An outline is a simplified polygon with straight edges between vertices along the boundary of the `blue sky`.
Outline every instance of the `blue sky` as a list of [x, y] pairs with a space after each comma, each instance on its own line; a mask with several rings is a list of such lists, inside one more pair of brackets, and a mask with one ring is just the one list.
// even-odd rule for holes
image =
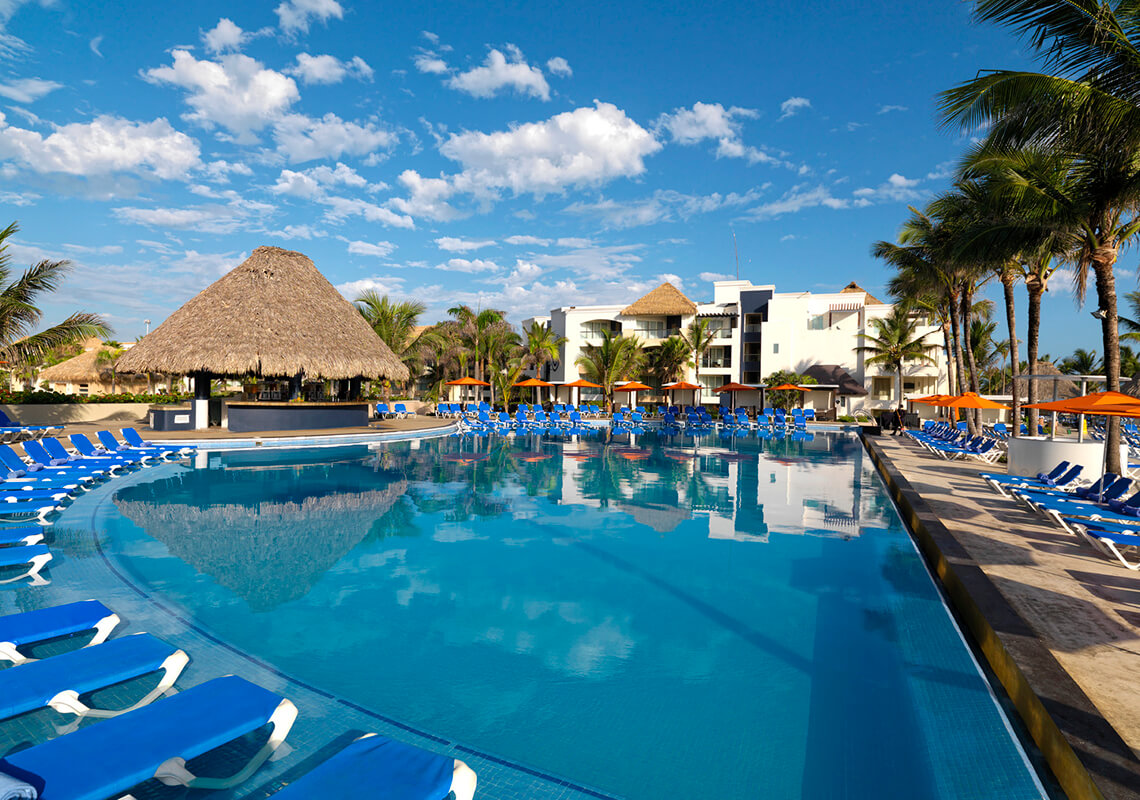
[[[711, 280], [736, 274], [731, 232], [737, 235], [741, 277], [787, 290], [835, 291], [852, 279], [878, 294], [888, 273], [867, 254], [874, 239], [893, 238], [907, 208], [947, 187], [949, 172], [970, 137], [937, 127], [934, 95], [984, 68], [1025, 65], [1017, 43], [1006, 31], [974, 24], [965, 3], [867, 4], [546, 2], [529, 4], [364, 3], [341, 0], [169, 4], [0, 1], [0, 205], [23, 229], [10, 250], [20, 266], [41, 258], [70, 258], [77, 266], [64, 295], [44, 305], [54, 315], [78, 308], [106, 314], [120, 339], [131, 340], [264, 243], [303, 251], [350, 298], [365, 287], [426, 302], [430, 322], [459, 302], [506, 309], [515, 321], [560, 305], [623, 301], [671, 278], [693, 299], [711, 299]], [[1098, 347], [1098, 326], [1059, 277], [1047, 300], [1043, 351], [1066, 355], [1075, 346]]]

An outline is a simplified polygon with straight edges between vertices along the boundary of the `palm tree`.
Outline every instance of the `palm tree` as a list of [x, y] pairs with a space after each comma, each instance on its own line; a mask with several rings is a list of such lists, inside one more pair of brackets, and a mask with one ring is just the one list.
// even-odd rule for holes
[[874, 332], [860, 334], [866, 343], [855, 347], [856, 352], [868, 354], [864, 362], [869, 365], [879, 364], [890, 367], [897, 377], [898, 405], [902, 405], [903, 393], [903, 367], [906, 362], [934, 363], [929, 351], [937, 347], [923, 341], [928, 334], [915, 337], [917, 325], [910, 312], [903, 304], [896, 304], [887, 317], [870, 320], [870, 325]]
[[1103, 368], [1102, 362], [1098, 360], [1096, 351], [1077, 348], [1072, 355], [1062, 361], [1058, 366], [1062, 373], [1072, 375], [1095, 375], [1100, 374]]
[[39, 294], [55, 292], [71, 267], [71, 262], [41, 260], [13, 280], [7, 241], [20, 229], [15, 221], [0, 233], [0, 313], [0, 359], [15, 364], [39, 364], [53, 349], [93, 337], [104, 338], [110, 336], [112, 330], [98, 315], [82, 312], [73, 313], [60, 323], [35, 333], [31, 332], [41, 320], [43, 314], [34, 302]]
[[717, 336], [717, 330], [710, 327], [709, 319], [696, 318], [690, 324], [685, 333], [681, 334], [681, 338], [686, 344], [691, 354], [694, 367], [694, 382], [699, 385], [700, 364], [703, 357]]
[[[360, 313], [376, 333], [408, 369], [410, 383], [422, 370], [426, 353], [416, 329], [418, 320], [426, 309], [426, 305], [418, 301], [393, 301], [387, 295], [381, 296], [374, 290], [367, 290], [359, 295], [354, 302]], [[391, 381], [384, 379], [385, 401], [390, 399]]]
[[524, 328], [525, 343], [523, 343], [521, 361], [523, 368], [534, 368], [536, 377], [542, 378], [542, 368], [544, 364], [559, 362], [562, 347], [568, 340], [564, 337], [555, 333], [549, 324], [534, 321], [529, 328]]
[[679, 380], [682, 376], [684, 368], [693, 364], [690, 358], [691, 349], [687, 341], [679, 335], [669, 337], [658, 346], [647, 350], [646, 354], [648, 371], [661, 385]]
[[638, 337], [604, 332], [600, 344], [588, 344], [576, 360], [576, 365], [582, 368], [587, 379], [602, 386], [607, 406], [612, 410], [614, 384], [618, 381], [636, 376], [641, 368], [644, 358], [644, 352]]
[[96, 355], [95, 364], [102, 374], [109, 374], [111, 379], [111, 394], [117, 394], [117, 376], [116, 363], [119, 357], [124, 353], [120, 343], [115, 341], [105, 341]]
[[[1083, 299], [1089, 269], [1093, 272], [1101, 312], [1106, 383], [1109, 390], [1120, 389], [1120, 356], [1114, 267], [1120, 250], [1140, 229], [1135, 210], [1140, 203], [1140, 105], [1133, 87], [1140, 84], [1140, 36], [1134, 23], [1137, 11], [1134, 0], [1118, 0], [1114, 3], [1066, 0], [980, 0], [976, 13], [981, 20], [1007, 24], [1026, 37], [1043, 62], [1044, 72], [998, 70], [985, 73], [943, 94], [942, 108], [945, 121], [971, 131], [990, 125], [981, 152], [1016, 165], [1021, 152], [1064, 160], [1068, 179], [1064, 193], [1043, 184], [1039, 176], [1022, 170], [1022, 192], [1040, 196], [1044, 207], [1071, 233], [1075, 249], [1077, 298]], [[1119, 472], [1120, 419], [1110, 416], [1107, 427], [1107, 470]]]

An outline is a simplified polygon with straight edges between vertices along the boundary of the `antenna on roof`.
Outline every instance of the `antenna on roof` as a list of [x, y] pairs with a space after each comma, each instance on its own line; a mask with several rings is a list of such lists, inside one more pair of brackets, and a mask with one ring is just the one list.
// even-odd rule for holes
[[734, 247], [734, 253], [736, 265], [736, 279], [739, 280], [739, 256], [738, 252], [737, 243], [734, 230], [730, 224], [730, 230], [732, 234], [733, 241]]

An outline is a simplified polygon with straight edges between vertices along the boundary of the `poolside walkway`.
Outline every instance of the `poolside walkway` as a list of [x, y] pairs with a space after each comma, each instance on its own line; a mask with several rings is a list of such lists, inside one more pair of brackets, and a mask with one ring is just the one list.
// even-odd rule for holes
[[945, 461], [930, 455], [910, 440], [874, 435], [866, 441], [885, 466], [908, 504], [941, 550], [954, 574], [959, 578], [1104, 796], [1113, 800], [1140, 796], [1140, 576], [1109, 560], [1058, 527], [989, 489], [975, 474], [981, 471], [1002, 472], [1004, 468]]

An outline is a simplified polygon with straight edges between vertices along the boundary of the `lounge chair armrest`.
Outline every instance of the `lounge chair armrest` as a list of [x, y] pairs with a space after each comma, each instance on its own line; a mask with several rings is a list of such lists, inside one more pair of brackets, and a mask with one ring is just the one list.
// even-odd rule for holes
[[254, 774], [284, 741], [297, 717], [298, 711], [295, 705], [287, 699], [283, 699], [268, 721], [274, 727], [269, 739], [241, 770], [231, 776], [222, 778], [211, 778], [195, 776], [186, 769], [184, 758], [175, 757], [165, 762], [156, 770], [154, 777], [167, 786], [186, 786], [190, 788], [213, 789], [226, 789], [242, 783]]

